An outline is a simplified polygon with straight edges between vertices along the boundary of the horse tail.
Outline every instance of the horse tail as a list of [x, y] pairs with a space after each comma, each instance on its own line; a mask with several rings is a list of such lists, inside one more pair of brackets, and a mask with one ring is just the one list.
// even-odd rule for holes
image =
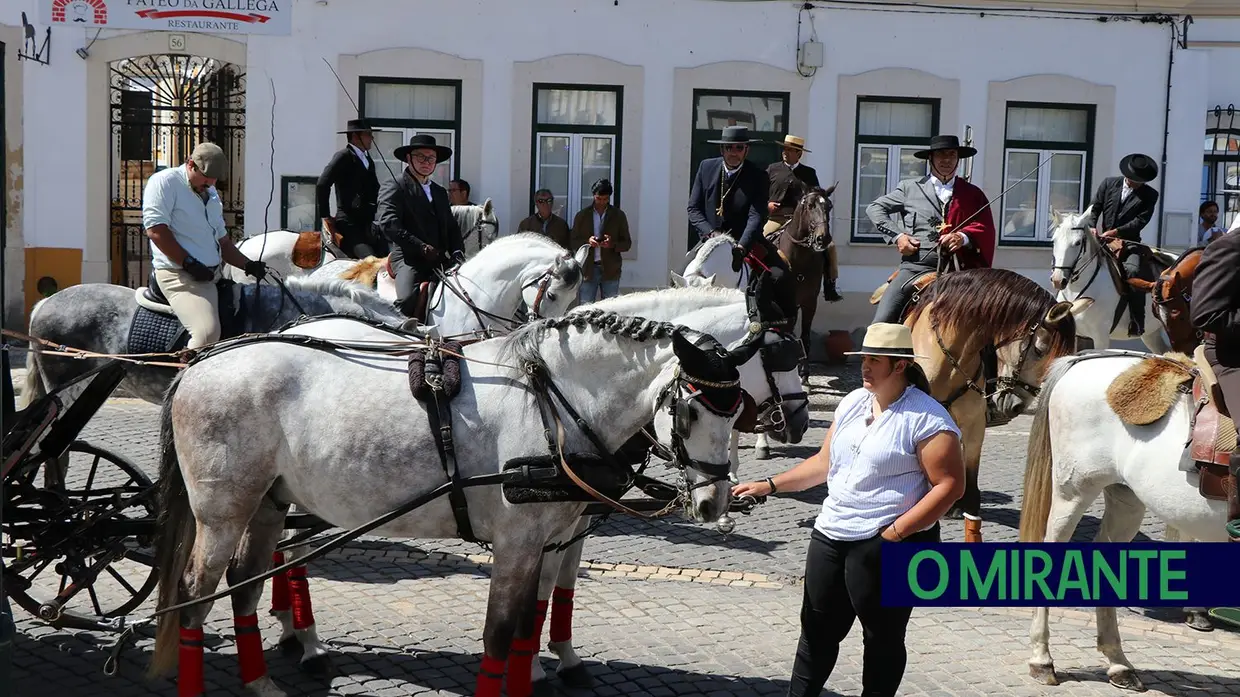
[[1034, 414], [1027, 449], [1022, 502], [1019, 526], [1019, 540], [1023, 542], [1042, 542], [1045, 536], [1051, 503], [1053, 476], [1053, 467], [1049, 416], [1051, 396], [1054, 388], [1059, 380], [1074, 364], [1073, 360], [1059, 359], [1053, 364], [1041, 389], [1037, 408]]
[[[176, 376], [167, 391], [162, 405], [160, 439], [161, 452], [160, 491], [160, 511], [157, 522], [156, 553], [156, 567], [159, 572], [157, 608], [165, 608], [179, 603], [181, 579], [188, 564], [196, 533], [196, 526], [175, 447], [172, 414], [173, 400], [183, 372]], [[161, 614], [157, 621], [156, 641], [148, 676], [158, 677], [168, 673], [176, 666], [179, 650], [180, 611]]]
[[24, 383], [21, 408], [24, 409], [46, 395], [43, 381], [40, 374], [40, 366], [37, 349], [33, 345], [27, 349], [26, 362], [26, 371]]

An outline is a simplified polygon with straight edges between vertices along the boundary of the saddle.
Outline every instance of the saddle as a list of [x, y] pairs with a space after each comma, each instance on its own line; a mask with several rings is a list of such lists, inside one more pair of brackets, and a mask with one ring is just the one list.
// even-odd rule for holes
[[[914, 292], [909, 295], [908, 300], [899, 315], [901, 321], [904, 321], [919, 301], [922, 293], [937, 277], [937, 271], [925, 271], [906, 282], [905, 288], [912, 286]], [[900, 271], [896, 270], [890, 275], [886, 282], [877, 288], [870, 297], [870, 304], [875, 305], [879, 303], [893, 280]]]
[[1189, 394], [1193, 405], [1188, 446], [1189, 461], [1182, 469], [1199, 473], [1199, 493], [1207, 499], [1227, 501], [1229, 482], [1228, 467], [1232, 453], [1237, 447], [1237, 434], [1211, 367], [1205, 357], [1203, 347], [1199, 346], [1193, 357], [1174, 352], [1146, 358], [1121, 373], [1106, 391], [1108, 404], [1124, 423], [1131, 425], [1147, 425], [1163, 418], [1180, 399]]
[[298, 232], [298, 239], [294, 244], [291, 259], [293, 265], [302, 269], [316, 269], [322, 263], [324, 247], [323, 233], [315, 231]]
[[[135, 290], [135, 300], [138, 306], [130, 326], [127, 344], [127, 352], [133, 354], [156, 353], [174, 353], [182, 350], [189, 341], [190, 335], [171, 307], [157, 283], [154, 270], [149, 274], [148, 285]], [[238, 284], [226, 278], [216, 282], [221, 330], [220, 340], [237, 337], [243, 333], [247, 315], [247, 302], [257, 290], [257, 286], [250, 284]]]

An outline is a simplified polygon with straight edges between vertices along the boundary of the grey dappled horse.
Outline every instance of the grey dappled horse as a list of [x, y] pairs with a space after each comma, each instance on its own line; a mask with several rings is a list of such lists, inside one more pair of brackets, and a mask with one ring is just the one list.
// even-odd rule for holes
[[[230, 585], [268, 570], [288, 506], [293, 503], [337, 527], [351, 529], [448, 482], [423, 406], [411, 394], [406, 358], [346, 349], [328, 350], [269, 340], [233, 347], [208, 356], [181, 372], [169, 390], [162, 415], [161, 534], [157, 549], [160, 609], [211, 594], [226, 572]], [[757, 340], [728, 353], [711, 337], [676, 325], [597, 310], [525, 325], [508, 336], [465, 346], [460, 367], [460, 391], [449, 408], [460, 475], [496, 474], [513, 458], [548, 456], [548, 443], [529, 434], [552, 430], [563, 453], [595, 453], [593, 443], [580, 426], [589, 428], [608, 454], [616, 451], [645, 424], [675, 419], [677, 463], [685, 471], [682, 495], [692, 516], [708, 523], [729, 507], [728, 440], [742, 401], [738, 370], [761, 347]], [[465, 489], [471, 530], [492, 545], [494, 560], [477, 695], [497, 697], [510, 647], [523, 647], [531, 639], [544, 545], [567, 539], [584, 509], [585, 502], [508, 503], [495, 485]], [[202, 628], [210, 603], [160, 616], [152, 673], [164, 672], [177, 662], [179, 636], [182, 689], [202, 689]], [[251, 637], [239, 655], [247, 689], [262, 696], [283, 694], [265, 673], [255, 614], [262, 586], [257, 584], [231, 596], [239, 636]], [[460, 535], [451, 507], [442, 497], [371, 532], [394, 537], [441, 538]], [[529, 657], [513, 662], [508, 694], [530, 694]], [[363, 393], [388, 407], [381, 410], [331, 409], [354, 401]], [[399, 342], [401, 335], [368, 327], [372, 337]], [[330, 409], [333, 419], [317, 418]]]

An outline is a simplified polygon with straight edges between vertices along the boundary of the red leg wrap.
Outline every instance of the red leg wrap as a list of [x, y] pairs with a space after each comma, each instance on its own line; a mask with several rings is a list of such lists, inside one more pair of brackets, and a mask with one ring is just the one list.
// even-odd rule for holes
[[484, 655], [478, 676], [475, 697], [500, 697], [505, 665], [504, 661]]
[[180, 638], [178, 672], [178, 697], [200, 697], [205, 692], [204, 677], [204, 632], [202, 628], [194, 629], [180, 628]]
[[574, 589], [567, 589], [556, 586], [553, 592], [550, 634], [550, 642], [555, 643], [571, 640], [572, 630], [572, 617]]
[[312, 607], [305, 566], [297, 566], [289, 569], [289, 588], [291, 599], [294, 629], [299, 630], [306, 629], [314, 624]]
[[530, 697], [532, 693], [532, 662], [535, 658], [537, 651], [537, 638], [520, 638], [513, 640], [509, 655], [507, 677], [507, 691], [508, 697]]
[[[288, 580], [288, 572], [286, 571], [278, 574], [272, 578], [272, 603], [271, 610], [274, 612], [287, 612], [290, 608], [290, 602]], [[273, 556], [273, 568], [282, 565], [286, 561], [282, 552], [275, 552]]]
[[252, 614], [247, 616], [234, 618], [234, 624], [242, 683], [246, 685], [266, 675], [266, 669], [257, 615]]
[[532, 637], [536, 651], [541, 644], [541, 637], [547, 613], [548, 605], [548, 601], [544, 600], [537, 601], [534, 629]]

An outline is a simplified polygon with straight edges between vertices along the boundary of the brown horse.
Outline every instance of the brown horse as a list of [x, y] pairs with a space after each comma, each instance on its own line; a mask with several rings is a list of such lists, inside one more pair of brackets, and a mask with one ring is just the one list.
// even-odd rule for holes
[[[965, 515], [965, 542], [981, 542], [980, 491], [977, 480], [987, 418], [987, 394], [991, 394], [1001, 416], [1010, 419], [1022, 413], [1035, 397], [1053, 359], [1073, 352], [1077, 331], [1069, 302], [1057, 302], [1049, 292], [1025, 276], [1003, 269], [984, 268], [949, 272], [935, 279], [924, 291], [904, 322], [912, 331], [916, 354], [931, 357], [918, 361], [925, 372], [934, 398], [946, 407], [961, 430], [966, 470], [966, 494], [952, 507]], [[992, 394], [983, 372], [983, 352], [993, 351], [999, 367]]]
[[1154, 312], [1166, 331], [1171, 342], [1172, 350], [1191, 356], [1201, 341], [1201, 334], [1192, 324], [1189, 310], [1193, 279], [1205, 247], [1194, 247], [1180, 255], [1172, 266], [1162, 272], [1151, 288]]
[[[810, 350], [810, 333], [815, 314], [824, 271], [823, 254], [831, 241], [830, 226], [830, 214], [833, 207], [830, 197], [836, 187], [834, 183], [829, 189], [814, 187], [801, 198], [787, 224], [767, 235], [767, 239], [778, 249], [780, 255], [790, 268], [795, 289], [795, 297], [800, 323], [800, 337], [807, 356]], [[801, 373], [804, 380], [808, 374], [808, 361], [801, 363]]]

